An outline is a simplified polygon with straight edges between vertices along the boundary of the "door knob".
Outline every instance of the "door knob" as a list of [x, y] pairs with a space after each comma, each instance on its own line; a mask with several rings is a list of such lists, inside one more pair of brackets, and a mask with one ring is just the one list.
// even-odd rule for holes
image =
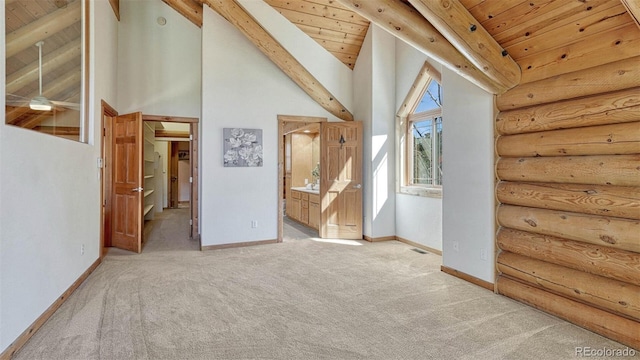
[[352, 186], [355, 187], [353, 188], [359, 189], [363, 186], [361, 184], [357, 184]]
[[133, 192], [141, 192], [143, 191], [143, 187], [140, 187], [132, 189]]

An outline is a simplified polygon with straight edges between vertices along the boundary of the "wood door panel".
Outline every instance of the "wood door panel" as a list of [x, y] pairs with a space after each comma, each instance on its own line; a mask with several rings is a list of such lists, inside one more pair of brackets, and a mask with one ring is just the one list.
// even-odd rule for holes
[[362, 239], [362, 122], [351, 122], [347, 123], [322, 123], [321, 151], [322, 155], [321, 160], [322, 173], [321, 178], [321, 213], [320, 236], [324, 238]]
[[137, 113], [118, 116], [114, 118], [114, 154], [113, 165], [114, 177], [112, 237], [112, 246], [141, 253], [142, 235], [142, 210], [143, 192], [138, 190], [142, 188], [142, 113]]

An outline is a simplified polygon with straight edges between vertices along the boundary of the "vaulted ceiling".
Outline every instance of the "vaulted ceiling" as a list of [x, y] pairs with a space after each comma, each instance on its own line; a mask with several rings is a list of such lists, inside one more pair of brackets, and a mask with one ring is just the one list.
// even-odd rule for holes
[[[640, 15], [640, 5], [632, 0], [450, 0], [455, 4], [461, 4], [479, 28], [485, 29], [494, 42], [519, 66], [518, 83], [527, 83], [559, 74], [605, 64], [615, 60], [640, 55], [640, 25], [636, 22]], [[6, 29], [6, 50], [7, 122], [19, 125], [24, 124], [29, 116], [25, 107], [29, 99], [38, 94], [38, 49], [34, 44], [43, 39], [43, 92], [49, 99], [78, 103], [80, 96], [78, 91], [81, 78], [81, 25], [79, 17], [73, 14], [80, 6], [80, 0], [5, 0]], [[412, 23], [401, 17], [393, 17], [392, 11], [423, 20], [423, 4], [429, 0], [264, 0], [272, 7], [347, 66], [354, 67], [371, 20], [381, 26], [410, 27]], [[162, 0], [198, 26], [202, 26], [202, 2], [213, 4], [214, 0]], [[374, 6], [374, 14], [367, 17], [361, 9]], [[118, 0], [110, 0], [116, 11]], [[235, 0], [226, 0], [219, 3], [235, 3]]]

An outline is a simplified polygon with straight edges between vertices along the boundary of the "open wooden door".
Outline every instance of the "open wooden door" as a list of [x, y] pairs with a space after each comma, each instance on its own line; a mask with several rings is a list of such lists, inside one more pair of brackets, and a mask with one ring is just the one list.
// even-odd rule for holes
[[363, 133], [362, 122], [343, 122], [345, 123], [329, 122], [321, 123], [321, 138], [320, 142], [321, 154], [321, 184], [320, 188], [321, 204], [321, 221], [319, 234], [321, 238], [362, 239], [362, 139]]
[[113, 183], [114, 187], [112, 207], [113, 212], [112, 221], [113, 226], [112, 239], [112, 246], [140, 253], [142, 249], [142, 241], [143, 219], [142, 211], [143, 197], [143, 168], [142, 163], [143, 147], [142, 112], [115, 116], [113, 126], [114, 133], [113, 140]]

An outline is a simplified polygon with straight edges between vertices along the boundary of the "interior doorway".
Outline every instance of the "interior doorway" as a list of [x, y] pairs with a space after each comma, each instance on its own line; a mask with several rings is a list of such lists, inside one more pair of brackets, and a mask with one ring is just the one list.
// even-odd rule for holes
[[[176, 171], [181, 173], [182, 185], [176, 192], [178, 197], [174, 208], [179, 209], [181, 200], [183, 213], [179, 218], [184, 218], [185, 226], [179, 225], [188, 232], [188, 237], [198, 242], [197, 248], [201, 248], [199, 235], [198, 146], [198, 118], [193, 118], [147, 115], [142, 115], [141, 123], [144, 133], [144, 147], [140, 169], [143, 179], [139, 188], [144, 194], [140, 207], [143, 215], [145, 224], [152, 223], [156, 215], [169, 208], [169, 158], [172, 153], [167, 144], [176, 143], [175, 159]], [[102, 113], [103, 136], [102, 141], [102, 156], [100, 160], [102, 185], [101, 187], [102, 217], [101, 246], [103, 257], [113, 244], [112, 240], [114, 216], [123, 214], [114, 214], [113, 201], [115, 194], [113, 190], [114, 178], [113, 163], [115, 154], [113, 142], [114, 135], [113, 119], [119, 114], [103, 100]], [[145, 225], [143, 239], [150, 230]]]
[[189, 207], [191, 194], [190, 178], [191, 174], [190, 170], [191, 164], [189, 152], [189, 140], [188, 137], [183, 140], [177, 140], [174, 138], [169, 138], [169, 140], [164, 140], [160, 137], [158, 141], [167, 143], [168, 174], [167, 183], [168, 181], [167, 194], [168, 202], [165, 207], [175, 209]]
[[[363, 158], [363, 123], [358, 121], [342, 122], [327, 122], [326, 118], [291, 116], [278, 116], [278, 210], [278, 242], [282, 242], [284, 234], [284, 215], [300, 224], [313, 229], [317, 229], [319, 238], [362, 240], [363, 214], [362, 204]], [[300, 134], [301, 140], [298, 144], [294, 142], [294, 137], [288, 138], [288, 134], [295, 135]], [[298, 151], [303, 154], [299, 159], [295, 158]], [[296, 164], [299, 164], [300, 172], [296, 175]]]
[[278, 122], [278, 209], [278, 242], [282, 242], [285, 236], [285, 226], [291, 232], [290, 237], [295, 238], [313, 235], [318, 238], [319, 219], [320, 215], [319, 196], [320, 146], [320, 123], [327, 122], [327, 118], [315, 117], [278, 115]]
[[[162, 209], [178, 209], [182, 198], [183, 207], [189, 209], [189, 237], [200, 242], [199, 231], [199, 199], [198, 152], [199, 144], [198, 127], [199, 119], [195, 118], [149, 115], [143, 115], [143, 121], [155, 123], [155, 135], [156, 151], [160, 157], [160, 161], [162, 185]], [[181, 175], [179, 168], [182, 163], [183, 170]], [[180, 193], [182, 189], [182, 197]]]

